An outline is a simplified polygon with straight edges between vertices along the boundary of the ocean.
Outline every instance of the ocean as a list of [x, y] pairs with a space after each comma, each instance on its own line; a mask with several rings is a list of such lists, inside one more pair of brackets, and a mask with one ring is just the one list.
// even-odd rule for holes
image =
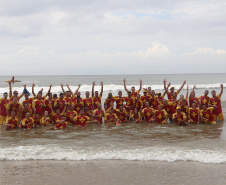
[[[0, 160], [1, 166], [4, 171], [11, 160], [18, 169], [18, 163], [25, 162], [22, 164], [33, 164], [37, 165], [37, 161], [41, 164], [45, 163], [51, 165], [64, 163], [68, 166], [74, 162], [94, 162], [101, 165], [105, 162], [111, 166], [115, 163], [121, 168], [120, 164], [131, 166], [126, 162], [132, 162], [132, 166], [139, 162], [139, 166], [145, 165], [156, 166], [164, 164], [170, 170], [172, 166], [178, 165], [178, 170], [187, 165], [191, 167], [194, 163], [204, 170], [208, 167], [212, 169], [216, 165], [223, 165], [223, 169], [226, 169], [226, 127], [223, 122], [219, 122], [215, 125], [205, 124], [196, 125], [180, 126], [173, 124], [164, 125], [153, 123], [128, 123], [117, 126], [113, 124], [105, 124], [101, 125], [89, 124], [85, 127], [78, 127], [70, 125], [65, 130], [50, 130], [46, 127], [28, 130], [20, 130], [18, 129], [7, 131], [0, 124]], [[49, 85], [52, 84], [52, 88], [51, 92], [59, 94], [61, 91], [60, 83], [69, 84], [73, 92], [76, 90], [78, 84], [81, 84], [80, 92], [82, 97], [85, 97], [85, 91], [91, 91], [92, 81], [96, 82], [95, 90], [100, 91], [100, 82], [103, 81], [104, 85], [103, 102], [110, 91], [116, 96], [120, 89], [125, 97], [126, 94], [123, 85], [123, 79], [126, 78], [128, 90], [133, 85], [137, 90], [139, 87], [139, 80], [143, 80], [143, 87], [151, 86], [156, 92], [164, 92], [163, 81], [165, 79], [173, 85], [177, 91], [185, 79], [187, 82], [180, 94], [186, 94], [186, 88], [188, 84], [190, 91], [195, 84], [196, 86], [196, 97], [202, 95], [205, 90], [216, 90], [218, 94], [222, 83], [226, 88], [226, 74], [180, 74], [176, 75], [162, 74], [160, 75], [102, 75], [94, 76], [90, 75], [82, 76], [17, 76], [16, 79], [23, 81], [20, 83], [16, 83], [12, 85], [13, 90], [17, 90], [20, 94], [23, 89], [23, 84], [27, 84], [27, 88], [31, 93], [31, 86], [34, 82], [36, 94], [42, 87], [44, 90], [44, 95], [48, 91]], [[8, 85], [5, 81], [11, 78], [2, 76], [0, 81], [0, 95], [2, 98], [3, 93], [8, 91]], [[226, 93], [224, 92], [222, 96], [222, 106], [224, 115], [226, 118]], [[220, 182], [225, 182], [226, 178], [222, 176], [223, 180]], [[170, 176], [164, 180], [169, 182]], [[188, 184], [179, 180], [180, 184]], [[210, 176], [208, 181], [212, 183]], [[106, 184], [100, 182], [97, 184]], [[93, 164], [85, 163], [84, 165]], [[91, 168], [93, 172], [93, 165]]]

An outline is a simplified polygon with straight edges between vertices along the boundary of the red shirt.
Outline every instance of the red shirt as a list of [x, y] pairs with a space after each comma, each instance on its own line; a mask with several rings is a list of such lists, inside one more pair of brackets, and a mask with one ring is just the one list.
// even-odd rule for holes
[[13, 121], [12, 117], [10, 117], [6, 119], [6, 124], [10, 124], [12, 129], [17, 127], [18, 123], [18, 119], [16, 117]]
[[216, 121], [214, 117], [212, 111], [213, 113], [214, 108], [213, 110], [213, 107], [209, 107], [211, 108], [207, 108], [206, 110], [207, 111], [201, 110], [200, 115], [208, 119], [210, 122], [215, 121]]
[[65, 122], [61, 122], [56, 124], [56, 128], [59, 129], [66, 128], [67, 123]]
[[104, 114], [104, 111], [103, 110], [95, 109], [93, 113], [95, 115], [100, 117], [94, 117], [94, 120], [96, 120], [100, 123], [102, 123], [102, 118]]
[[160, 110], [156, 110], [155, 113], [156, 124], [157, 123], [161, 123], [165, 120], [166, 112], [164, 110], [158, 111]]
[[200, 112], [198, 108], [195, 109], [191, 108], [189, 109], [190, 119], [191, 119], [195, 122], [197, 123], [198, 121], [198, 116], [199, 112]]
[[92, 110], [92, 98], [84, 98], [83, 101], [84, 106], [88, 106], [88, 108], [91, 112]]
[[142, 113], [144, 117], [146, 122], [149, 122], [150, 118], [152, 118], [153, 114], [152, 113], [153, 109], [151, 108], [147, 109], [149, 108], [144, 108], [142, 111]]
[[110, 98], [112, 99], [108, 98], [105, 100], [106, 110], [110, 108], [110, 104], [113, 103], [114, 103], [115, 99], [115, 97]]
[[100, 103], [101, 105], [101, 96], [99, 95], [98, 97], [94, 96], [93, 96], [92, 100], [93, 102], [94, 110], [97, 109], [97, 105]]
[[81, 109], [82, 109], [84, 105], [83, 102], [78, 102], [80, 103], [76, 102], [74, 104], [74, 109], [77, 113], [78, 114], [79, 114]]
[[11, 117], [11, 111], [14, 110], [17, 116], [17, 113], [21, 107], [20, 103], [18, 101], [15, 105], [12, 100], [11, 103], [10, 101], [7, 105], [7, 109], [9, 110], [9, 114]]
[[73, 121], [77, 122], [76, 123], [76, 126], [85, 126], [87, 121], [91, 120], [90, 119], [89, 117], [85, 116], [76, 116]]
[[73, 115], [74, 117], [77, 116], [77, 112], [75, 111], [71, 111], [69, 110], [66, 115], [67, 119], [67, 121], [71, 123], [72, 124], [76, 124], [74, 123], [76, 122], [71, 119]]
[[7, 116], [6, 111], [7, 103], [8, 105], [9, 101], [7, 98], [6, 100], [3, 98], [1, 98], [0, 101], [0, 115], [3, 116]]
[[216, 105], [217, 107], [217, 108], [213, 110], [213, 114], [216, 115], [223, 113], [222, 112], [221, 102], [221, 98], [219, 94], [218, 96], [217, 96], [214, 98], [210, 98], [210, 104], [212, 105]]
[[117, 116], [122, 123], [124, 123], [127, 119], [127, 115], [126, 111], [123, 110], [121, 113], [121, 111], [117, 109]]
[[45, 108], [41, 107], [41, 105], [45, 105], [44, 101], [42, 100], [37, 100], [37, 99], [33, 101], [33, 108], [37, 109], [36, 110], [35, 112], [39, 113], [40, 116], [43, 116]]
[[116, 109], [119, 109], [120, 105], [123, 105], [123, 103], [125, 100], [122, 96], [121, 98], [118, 96], [115, 97], [116, 105]]
[[[57, 100], [54, 102], [54, 106], [56, 106], [60, 105], [58, 108], [55, 109], [59, 109], [61, 113], [63, 112], [65, 105], [65, 100], [57, 99], [59, 100]], [[61, 102], [61, 105], [60, 104]]]

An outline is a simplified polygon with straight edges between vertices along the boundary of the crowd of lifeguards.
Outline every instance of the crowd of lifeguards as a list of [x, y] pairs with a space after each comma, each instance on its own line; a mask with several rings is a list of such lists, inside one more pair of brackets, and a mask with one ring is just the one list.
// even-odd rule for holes
[[[163, 81], [164, 89], [164, 93], [158, 92], [157, 93], [149, 87], [148, 88], [142, 88], [142, 82], [140, 79], [140, 88], [136, 91], [135, 87], [131, 87], [129, 91], [126, 86], [126, 79], [123, 80], [125, 90], [127, 94], [124, 98], [122, 95], [122, 91], [119, 91], [117, 96], [113, 96], [110, 91], [104, 102], [104, 109], [102, 106], [103, 82], [100, 83], [101, 87], [101, 92], [95, 91], [94, 92], [95, 82], [92, 83], [92, 94], [90, 98], [90, 91], [85, 91], [85, 96], [83, 99], [79, 91], [80, 85], [79, 83], [77, 90], [73, 93], [68, 84], [65, 86], [69, 89], [65, 92], [63, 84], [61, 84], [62, 91], [59, 95], [51, 93], [51, 84], [47, 93], [43, 96], [43, 88], [36, 94], [34, 91], [34, 83], [32, 87], [33, 98], [24, 85], [24, 90], [21, 95], [18, 95], [18, 91], [12, 91], [11, 82], [9, 82], [9, 100], [8, 95], [6, 91], [0, 101], [0, 124], [5, 124], [6, 129], [21, 128], [27, 128], [27, 129], [44, 126], [51, 125], [51, 129], [65, 128], [69, 124], [80, 126], [84, 126], [88, 123], [94, 123], [98, 124], [107, 123], [114, 123], [119, 124], [132, 122], [139, 123], [151, 123], [153, 122], [166, 124], [169, 123], [175, 123], [178, 125], [184, 125], [193, 123], [197, 124], [202, 123], [209, 123], [216, 124], [217, 119], [223, 121], [224, 119], [221, 106], [221, 96], [223, 92], [223, 84], [220, 85], [220, 92], [217, 96], [215, 89], [211, 91], [212, 97], [208, 97], [209, 91], [205, 90], [203, 95], [199, 97], [195, 97], [195, 90], [196, 86], [194, 86], [189, 95], [189, 87], [187, 86], [186, 97], [182, 93], [178, 99], [178, 95], [186, 83], [186, 80], [177, 91], [165, 80]], [[139, 95], [142, 89], [143, 89], [143, 95]], [[24, 96], [24, 100], [20, 103], [22, 96]], [[163, 98], [167, 95], [167, 99]]]

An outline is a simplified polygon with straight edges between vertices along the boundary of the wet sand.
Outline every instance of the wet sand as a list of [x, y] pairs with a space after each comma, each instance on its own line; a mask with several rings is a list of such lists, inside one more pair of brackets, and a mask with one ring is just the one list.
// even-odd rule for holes
[[11, 184], [21, 184], [25, 185], [36, 184], [48, 185], [55, 184], [55, 185], [82, 184], [114, 185], [145, 184], [165, 184], [169, 185], [182, 184], [186, 185], [195, 184], [203, 184], [207, 185], [218, 184], [226, 184], [226, 164], [206, 164], [195, 162], [169, 162], [147, 161], [122, 161], [118, 160], [88, 161], [64, 161], [37, 160], [33, 161], [0, 161], [0, 184], [4, 185]]

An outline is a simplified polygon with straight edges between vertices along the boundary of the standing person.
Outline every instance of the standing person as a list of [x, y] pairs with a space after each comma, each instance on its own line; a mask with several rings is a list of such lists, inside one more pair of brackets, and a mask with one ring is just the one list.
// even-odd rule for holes
[[221, 105], [221, 96], [223, 92], [223, 84], [220, 85], [221, 90], [219, 94], [217, 95], [216, 96], [216, 91], [214, 90], [211, 92], [212, 96], [212, 98], [210, 98], [210, 105], [208, 106], [215, 107], [214, 111], [213, 109], [213, 114], [215, 118], [215, 120], [217, 120], [217, 116], [218, 117], [220, 121], [224, 121], [224, 118]]
[[210, 102], [210, 97], [208, 95], [209, 91], [207, 90], [205, 90], [204, 95], [202, 95], [199, 97], [200, 101], [200, 111], [202, 109], [202, 105], [205, 104], [207, 109]]
[[97, 106], [97, 110], [96, 108], [93, 112], [94, 123], [98, 123], [102, 124], [102, 119], [104, 116], [105, 115], [104, 112], [101, 107], [101, 106], [100, 102]]
[[39, 115], [41, 118], [44, 114], [45, 108], [46, 107], [44, 101], [42, 99], [42, 94], [40, 91], [37, 95], [37, 100], [36, 98], [33, 102], [32, 108], [33, 106], [33, 111], [39, 113]]
[[[52, 122], [52, 112], [53, 106], [55, 101], [54, 101], [52, 93], [51, 92], [48, 94], [48, 98], [44, 100], [45, 106], [46, 104], [45, 111], [49, 112], [48, 113], [48, 117], [49, 116]], [[52, 106], [50, 109], [50, 104]]]
[[[14, 90], [12, 94], [12, 91], [11, 82], [9, 82], [9, 100], [12, 101], [13, 99], [13, 97], [17, 97], [18, 102], [23, 95], [24, 95], [24, 90], [21, 95], [18, 95], [18, 91], [15, 90], [15, 92]], [[26, 85], [24, 85], [24, 88], [26, 88]]]
[[9, 118], [11, 115], [11, 111], [14, 110], [15, 112], [16, 117], [19, 119], [20, 117], [20, 111], [21, 105], [18, 101], [18, 97], [16, 95], [14, 98], [13, 96], [13, 101], [10, 101], [7, 105], [6, 109], [7, 115]]
[[106, 111], [107, 110], [110, 108], [110, 104], [115, 102], [115, 97], [113, 97], [111, 91], [110, 93], [109, 91], [108, 96], [106, 99], [104, 103], [104, 107]]
[[85, 114], [84, 108], [80, 110], [80, 114], [73, 118], [73, 122], [74, 120], [76, 122], [76, 126], [86, 126], [87, 121], [91, 120], [90, 119], [87, 115], [86, 117]]
[[[170, 92], [169, 92], [167, 87], [166, 86], [166, 82], [167, 82], [165, 78], [163, 82], [164, 84], [164, 88], [168, 97], [168, 99], [173, 99], [173, 94], [175, 89], [173, 88], [175, 87], [171, 87], [170, 89]], [[176, 91], [176, 95], [178, 95], [183, 88], [186, 83], [186, 81], [184, 81], [182, 85], [179, 89], [179, 90]], [[169, 83], [169, 87], [171, 84], [172, 83]]]
[[119, 109], [119, 106], [122, 105], [124, 104], [122, 103], [126, 100], [124, 99], [126, 98], [122, 97], [122, 91], [119, 91], [118, 94], [118, 96], [115, 96], [116, 108], [117, 109]]
[[[141, 96], [141, 100], [143, 103], [143, 108], [146, 108], [146, 102], [149, 102], [150, 105], [150, 101], [151, 95], [149, 96], [147, 95], [148, 91], [145, 89], [144, 88], [143, 95]], [[149, 95], [151, 93], [150, 91]]]
[[180, 107], [177, 107], [176, 109], [176, 113], [173, 114], [173, 116], [172, 120], [176, 122], [177, 125], [186, 125], [186, 115], [182, 112]]
[[[64, 110], [66, 100], [65, 102], [64, 97], [64, 93], [60, 93], [60, 95], [59, 99], [54, 102], [54, 107], [55, 109], [59, 109], [61, 114]], [[67, 104], [66, 105], [67, 107]]]
[[74, 101], [74, 110], [78, 113], [76, 114], [80, 114], [80, 110], [84, 107], [83, 101], [82, 103], [80, 96], [77, 96], [76, 99], [76, 101]]
[[[90, 118], [90, 119], [85, 122], [87, 123], [92, 123], [93, 118], [92, 117], [92, 111], [89, 110], [87, 105], [85, 105], [84, 108], [84, 115]], [[81, 111], [80, 110], [80, 112], [81, 112]]]
[[129, 120], [132, 120], [133, 118], [134, 123], [142, 123], [143, 121], [141, 119], [141, 115], [137, 108], [135, 108], [133, 112], [131, 109], [130, 113]]
[[173, 105], [173, 102], [170, 102], [165, 99], [163, 99], [163, 104], [162, 105], [164, 110], [165, 108], [165, 112], [166, 111], [168, 116], [167, 116], [170, 122], [172, 122], [172, 117], [175, 112], [176, 114], [176, 111]]
[[74, 104], [70, 104], [68, 109], [69, 109], [66, 114], [66, 120], [69, 124], [70, 123], [74, 125], [75, 123], [73, 120], [74, 117], [77, 116], [77, 113], [74, 109]]
[[166, 124], [167, 122], [167, 114], [165, 110], [163, 110], [163, 107], [160, 103], [158, 106], [158, 109], [154, 111], [153, 120], [156, 120], [156, 123], [162, 123]]
[[[138, 91], [135, 91], [135, 87], [133, 85], [131, 88], [131, 96], [133, 99], [137, 97], [137, 94], [139, 94], [142, 88], [142, 80], [138, 81], [140, 82], [140, 87]], [[129, 92], [129, 91], [126, 86], [126, 80], [125, 77], [123, 81], [124, 85], [124, 88], [127, 93]]]
[[68, 102], [67, 103], [67, 108], [73, 101], [73, 96], [72, 98], [73, 93], [70, 88], [68, 84], [65, 85], [68, 87], [68, 91], [65, 91], [63, 87], [63, 84], [61, 84], [61, 87], [64, 94], [64, 101]]
[[2, 123], [6, 122], [7, 114], [6, 108], [8, 103], [9, 103], [8, 97], [8, 93], [6, 91], [3, 95], [3, 98], [0, 98], [0, 124], [4, 124]]
[[197, 109], [199, 106], [199, 98], [197, 97], [195, 97], [195, 91], [194, 91], [196, 87], [197, 86], [194, 86], [189, 96], [189, 103], [190, 109], [192, 107], [192, 103], [195, 102], [196, 104]]
[[100, 104], [101, 104], [101, 102], [103, 91], [103, 82], [100, 83], [101, 87], [101, 91], [99, 96], [98, 90], [97, 92], [96, 90], [94, 94], [94, 86], [96, 85], [95, 82], [95, 80], [92, 84], [92, 94], [93, 108], [94, 110], [98, 108], [97, 105]]
[[24, 94], [25, 98], [22, 102], [22, 106], [24, 106], [25, 103], [27, 103], [30, 109], [31, 108], [32, 110], [32, 103], [35, 98], [36, 97], [29, 98], [29, 96], [28, 92], [25, 92]]
[[142, 99], [141, 101], [141, 97], [140, 94], [137, 94], [137, 98], [135, 100], [135, 107], [138, 111], [139, 113], [141, 109], [141, 107], [143, 107], [143, 104], [144, 106]]
[[[45, 99], [50, 92], [51, 90], [52, 85], [50, 85], [49, 88], [48, 92], [43, 96], [42, 95], [42, 100], [46, 100]], [[32, 92], [33, 96], [37, 98], [35, 93], [34, 90], [35, 84], [32, 84]], [[37, 92], [40, 93], [42, 94], [43, 92], [43, 87], [40, 91]]]
[[132, 94], [129, 90], [128, 92], [128, 96], [125, 97], [125, 99], [126, 105], [124, 106], [126, 111], [127, 111], [128, 116], [130, 112], [130, 110], [134, 111], [133, 110], [135, 107], [135, 100], [136, 99], [132, 98]]
[[201, 109], [197, 108], [196, 102], [193, 102], [192, 105], [191, 109], [190, 107], [188, 113], [188, 117], [189, 121], [187, 122], [192, 123], [198, 123], [199, 125], [200, 121], [200, 110]]
[[25, 103], [23, 107], [22, 107], [20, 111], [22, 111], [20, 113], [21, 119], [25, 118], [26, 117], [26, 113], [29, 112], [30, 114], [31, 115], [32, 115], [32, 111], [33, 112], [31, 108], [30, 108], [28, 103]]
[[149, 102], [148, 101], [144, 103], [147, 105], [144, 107], [147, 107], [143, 109], [142, 112], [142, 118], [143, 116], [146, 123], [153, 122], [154, 121], [152, 117], [153, 117], [153, 115], [154, 109], [149, 107]]
[[207, 123], [216, 124], [216, 121], [213, 114], [213, 110], [217, 108], [215, 107], [211, 107], [207, 108], [205, 103], [204, 105], [203, 103], [202, 108], [201, 112], [200, 110], [200, 115], [202, 122]]
[[90, 98], [90, 94], [89, 91], [86, 91], [85, 93], [86, 97], [83, 99], [83, 103], [85, 107], [86, 105], [91, 112], [93, 109], [93, 102], [91, 96]]
[[185, 101], [185, 105], [188, 106], [188, 95], [189, 91], [189, 87], [187, 84], [187, 90], [185, 99], [183, 94], [180, 95], [180, 101], [178, 103], [179, 107], [180, 105], [181, 107], [182, 101]]

